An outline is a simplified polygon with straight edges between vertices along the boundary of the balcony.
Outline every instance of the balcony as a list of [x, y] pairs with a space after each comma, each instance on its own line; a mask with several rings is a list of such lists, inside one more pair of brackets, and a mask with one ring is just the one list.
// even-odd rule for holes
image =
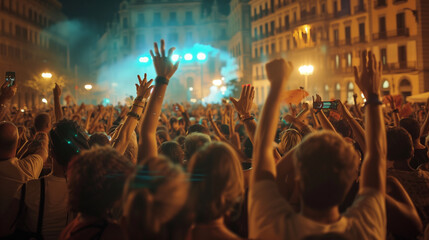
[[360, 4], [354, 7], [354, 14], [358, 14], [361, 13], [366, 12], [366, 5], [364, 4]]
[[380, 8], [387, 7], [387, 5], [386, 0], [374, 0], [376, 1], [374, 5], [375, 8]]
[[365, 36], [361, 36], [353, 38], [352, 43], [354, 44], [367, 43], [368, 41], [367, 37]]
[[409, 35], [409, 28], [401, 28], [399, 29], [394, 30], [390, 31], [387, 31], [375, 33], [373, 35], [373, 40], [384, 40], [389, 38], [404, 37], [408, 37]]
[[386, 72], [402, 72], [415, 71], [417, 68], [417, 62], [415, 61], [402, 61], [404, 62], [390, 63], [383, 65], [383, 71]]

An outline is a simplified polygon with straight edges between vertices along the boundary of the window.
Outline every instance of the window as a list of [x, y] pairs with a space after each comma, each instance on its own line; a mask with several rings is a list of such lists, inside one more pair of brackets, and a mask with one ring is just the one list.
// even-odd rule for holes
[[271, 53], [275, 53], [276, 52], [275, 47], [275, 43], [272, 43], [271, 46]]
[[377, 3], [377, 5], [375, 6], [379, 7], [383, 6], [387, 6], [386, 1], [387, 0], [378, 0]]
[[272, 21], [270, 23], [270, 35], [274, 35], [275, 27], [275, 23], [276, 22]]
[[351, 28], [350, 26], [346, 26], [345, 29], [345, 34], [346, 44], [349, 45], [351, 44]]
[[334, 29], [333, 34], [334, 40], [334, 44], [335, 46], [339, 46], [339, 31], [338, 29]]
[[351, 82], [349, 82], [347, 88], [347, 101], [349, 102], [353, 102], [354, 100], [353, 96], [354, 92], [354, 84]]
[[290, 39], [287, 39], [286, 44], [286, 50], [289, 50], [290, 48]]
[[168, 36], [168, 42], [171, 42], [173, 45], [178, 42], [178, 33], [174, 32], [173, 33], [169, 33]]
[[29, 8], [28, 11], [28, 17], [30, 20], [33, 19], [33, 13], [31, 8]]
[[359, 42], [365, 42], [365, 23], [360, 23], [359, 26]]
[[145, 24], [144, 14], [143, 13], [139, 13], [137, 17], [137, 26], [139, 27], [143, 27]]
[[186, 44], [192, 44], [193, 42], [193, 33], [191, 32], [186, 32]]
[[352, 67], [352, 53], [347, 53], [347, 67]]
[[123, 29], [128, 29], [128, 18], [124, 17], [122, 20]]
[[169, 25], [177, 25], [177, 13], [175, 12], [170, 12], [169, 15]]
[[380, 59], [384, 67], [387, 65], [387, 52], [386, 48], [381, 48], [380, 51]]
[[153, 25], [156, 26], [160, 26], [162, 25], [161, 14], [160, 12], [155, 12], [153, 16]]
[[403, 69], [407, 67], [407, 57], [406, 46], [398, 46], [398, 60], [399, 66], [402, 70]]
[[403, 13], [398, 13], [396, 16], [397, 30], [397, 34], [400, 36], [405, 35], [405, 28], [406, 30], [405, 23], [405, 14]]
[[293, 19], [295, 23], [297, 21], [297, 17], [296, 12], [293, 12]]
[[265, 35], [266, 36], [267, 36], [269, 31], [268, 27], [268, 23], [265, 23], [265, 33], [264, 31]]
[[382, 82], [382, 87], [381, 91], [383, 96], [391, 94], [390, 93], [390, 84], [388, 80], [386, 79], [385, 78]]
[[195, 23], [193, 21], [193, 13], [191, 11], [187, 11], [185, 14], [185, 24], [191, 24]]
[[257, 38], [258, 34], [257, 36], [257, 28], [254, 28], [254, 38]]
[[145, 47], [145, 39], [144, 35], [140, 34], [139, 34], [137, 35], [136, 36], [136, 47], [140, 49], [141, 48]]
[[269, 45], [266, 45], [265, 48], [265, 54], [268, 55], [269, 53]]
[[340, 99], [341, 97], [341, 85], [338, 83], [336, 83], [335, 88], [335, 99]]
[[325, 3], [322, 3], [321, 6], [321, 13], [326, 13], [326, 7]]
[[339, 69], [340, 67], [340, 57], [337, 53], [337, 55], [335, 55], [335, 69]]
[[162, 37], [160, 33], [156, 33], [154, 36], [154, 40], [155, 42], [159, 42], [160, 40], [161, 38], [162, 40]]
[[264, 55], [263, 48], [261, 45], [260, 49], [259, 53], [260, 51], [260, 55]]
[[260, 39], [263, 35], [263, 26], [261, 26], [263, 25], [259, 26], [259, 37]]
[[254, 56], [257, 57], [258, 55], [258, 49], [256, 47], [254, 50]]
[[285, 28], [287, 31], [288, 29], [289, 31], [290, 25], [289, 15], [285, 16]]
[[387, 37], [386, 30], [386, 19], [384, 16], [379, 18], [379, 38], [383, 39]]
[[123, 38], [123, 46], [128, 46], [128, 38], [129, 37], [125, 36]]

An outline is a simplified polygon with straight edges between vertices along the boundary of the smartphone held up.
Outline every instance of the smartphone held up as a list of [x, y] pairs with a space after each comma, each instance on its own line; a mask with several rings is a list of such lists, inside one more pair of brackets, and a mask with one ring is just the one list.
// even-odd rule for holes
[[15, 72], [6, 72], [5, 77], [5, 79], [8, 84], [7, 86], [10, 87], [14, 85], [15, 83]]

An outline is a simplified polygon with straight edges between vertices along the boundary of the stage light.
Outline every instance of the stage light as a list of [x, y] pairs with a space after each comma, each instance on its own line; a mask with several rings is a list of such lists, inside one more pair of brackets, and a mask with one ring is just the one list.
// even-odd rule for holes
[[197, 59], [201, 61], [204, 61], [206, 58], [206, 54], [201, 52], [197, 54]]
[[173, 54], [171, 58], [172, 61], [175, 62], [179, 60], [179, 55], [177, 54]]
[[42, 77], [46, 79], [48, 79], [52, 78], [52, 73], [46, 72], [45, 72], [41, 74]]
[[184, 59], [187, 61], [191, 61], [193, 58], [192, 54], [188, 53], [184, 55]]
[[222, 80], [218, 79], [214, 79], [216, 80], [212, 80], [214, 81], [212, 82], [214, 86], [218, 86], [217, 87], [221, 85], [222, 85]]
[[139, 62], [144, 63], [150, 62], [149, 61], [149, 59], [146, 55], [145, 57], [141, 57], [139, 58]]

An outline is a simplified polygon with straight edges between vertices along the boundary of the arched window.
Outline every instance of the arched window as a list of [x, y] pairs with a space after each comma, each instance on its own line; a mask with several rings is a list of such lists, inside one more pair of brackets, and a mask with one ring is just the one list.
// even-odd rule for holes
[[336, 83], [335, 88], [335, 99], [341, 99], [341, 87], [340, 83]]
[[353, 82], [349, 82], [347, 86], [347, 101], [350, 102], [348, 103], [353, 102], [354, 86]]
[[389, 95], [390, 93], [390, 84], [388, 80], [386, 79], [385, 78], [382, 82], [381, 91], [382, 91], [382, 95]]
[[324, 87], [324, 94], [325, 92], [324, 97], [326, 99], [330, 99], [329, 89], [330, 91], [329, 85], [326, 84]]
[[412, 87], [411, 82], [407, 79], [403, 78], [405, 79], [400, 80], [399, 87], [399, 91], [403, 97], [404, 101], [405, 100], [407, 96], [411, 96], [412, 91]]

